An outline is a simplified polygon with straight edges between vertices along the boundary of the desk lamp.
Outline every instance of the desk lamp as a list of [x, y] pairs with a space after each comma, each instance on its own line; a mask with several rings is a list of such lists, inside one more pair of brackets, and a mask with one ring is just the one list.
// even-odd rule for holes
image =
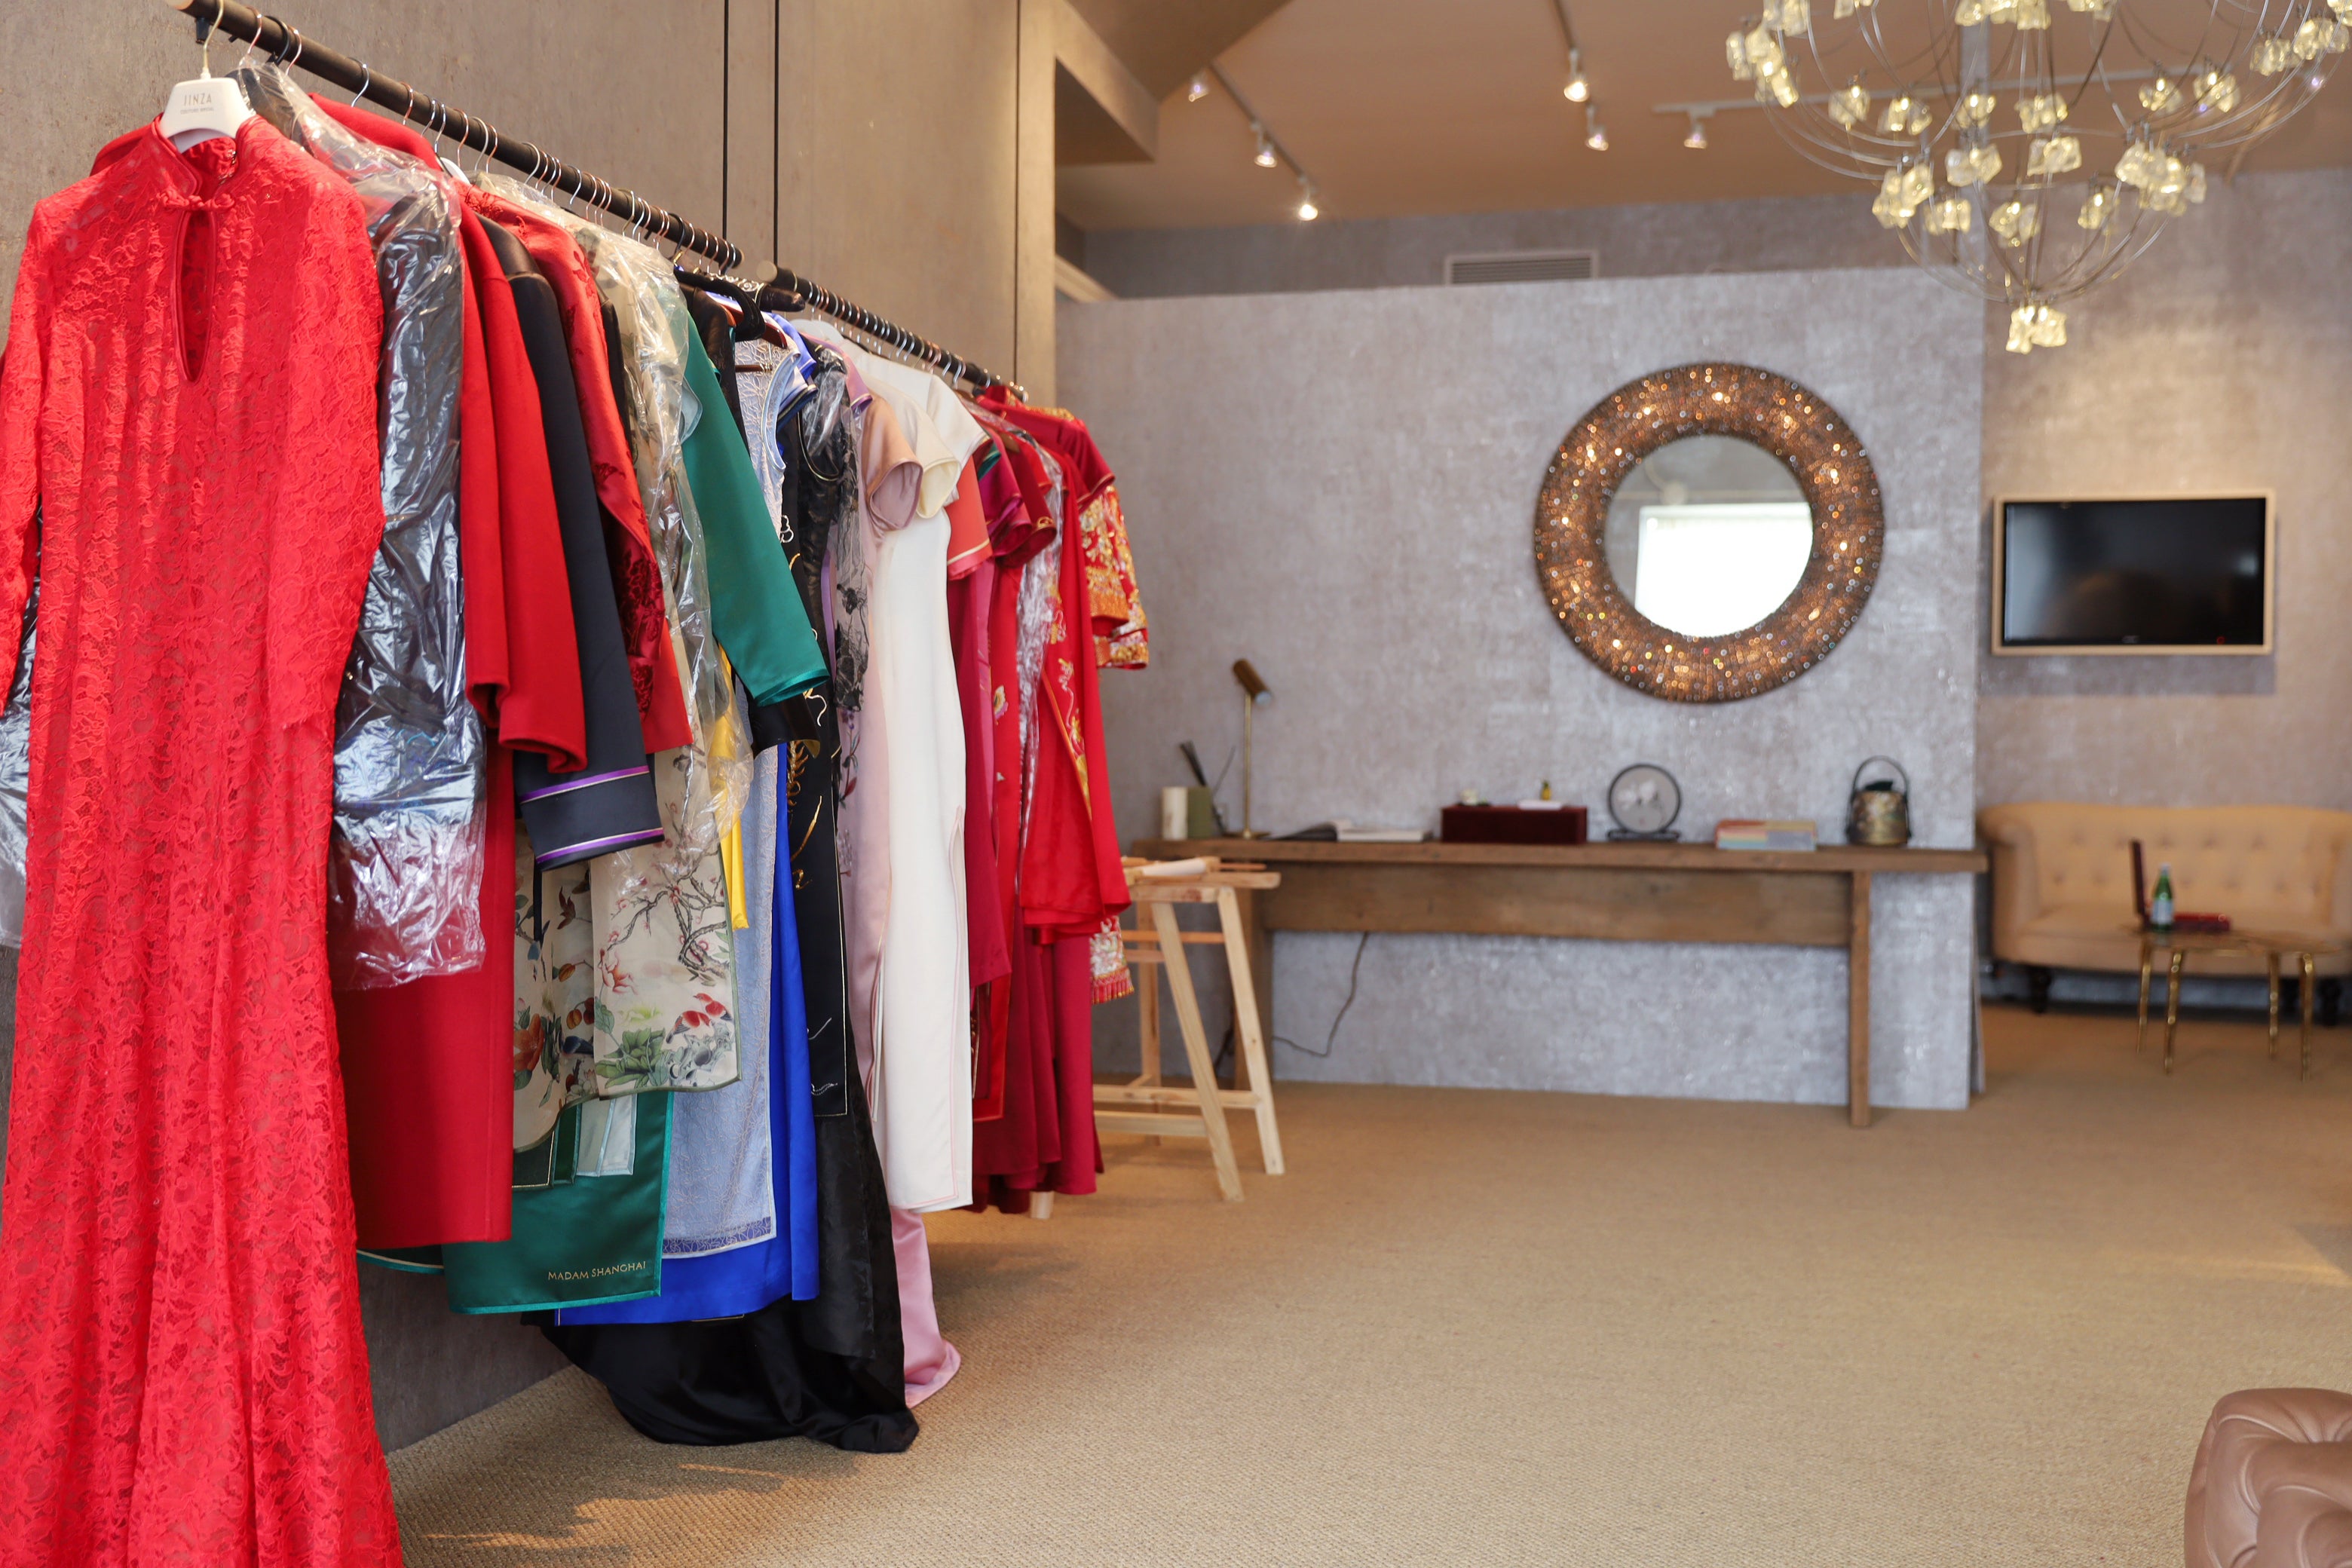
[[1244, 730], [1243, 748], [1242, 815], [1241, 837], [1246, 839], [1263, 837], [1252, 825], [1254, 713], [1256, 706], [1271, 700], [1271, 691], [1247, 659], [1239, 659], [1233, 665], [1233, 674], [1244, 693]]

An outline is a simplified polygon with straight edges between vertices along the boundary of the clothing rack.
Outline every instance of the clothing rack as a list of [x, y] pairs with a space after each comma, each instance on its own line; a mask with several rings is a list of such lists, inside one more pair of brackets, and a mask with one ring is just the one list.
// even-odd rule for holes
[[787, 312], [813, 310], [835, 320], [891, 350], [910, 355], [981, 390], [1002, 384], [1022, 396], [1023, 389], [978, 365], [867, 311], [779, 266], [771, 282], [762, 285], [730, 276], [712, 274], [681, 265], [676, 268], [680, 282], [709, 293], [724, 294], [754, 313], [771, 309]]
[[[233, 0], [166, 0], [196, 22], [199, 42], [213, 29], [247, 42], [289, 68], [296, 66], [392, 113], [521, 172], [527, 178], [612, 214], [637, 233], [656, 236], [730, 269], [743, 263], [741, 249], [723, 237], [542, 152], [536, 144], [504, 135], [485, 121], [456, 110], [399, 80], [379, 77], [365, 63], [306, 39], [290, 25]], [[761, 286], [680, 267], [680, 279], [706, 290], [722, 292], [754, 309], [812, 309], [981, 388], [999, 384], [1019, 387], [778, 266], [772, 281]]]

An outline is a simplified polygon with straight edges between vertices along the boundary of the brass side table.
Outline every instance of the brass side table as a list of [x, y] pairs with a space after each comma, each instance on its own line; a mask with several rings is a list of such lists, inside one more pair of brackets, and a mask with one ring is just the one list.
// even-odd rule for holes
[[2282, 965], [2284, 960], [2294, 959], [2301, 984], [2300, 1079], [2309, 1078], [2316, 959], [2344, 953], [2347, 944], [2331, 939], [2239, 931], [2223, 933], [2164, 931], [2129, 926], [2139, 939], [2138, 1049], [2145, 1047], [2155, 953], [2160, 950], [2168, 953], [2168, 986], [2162, 1070], [2168, 1075], [2174, 1068], [2180, 983], [2186, 961], [2191, 953], [2228, 957], [2261, 957], [2267, 970], [2269, 1056], [2275, 1060], [2278, 1047]]

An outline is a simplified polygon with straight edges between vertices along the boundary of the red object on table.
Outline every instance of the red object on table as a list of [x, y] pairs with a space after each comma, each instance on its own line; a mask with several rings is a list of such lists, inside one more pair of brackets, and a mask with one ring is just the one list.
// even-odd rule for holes
[[1440, 838], [1442, 842], [1535, 845], [1580, 845], [1588, 842], [1588, 809], [1580, 805], [1566, 805], [1549, 810], [1526, 808], [1515, 805], [1450, 805], [1442, 809]]

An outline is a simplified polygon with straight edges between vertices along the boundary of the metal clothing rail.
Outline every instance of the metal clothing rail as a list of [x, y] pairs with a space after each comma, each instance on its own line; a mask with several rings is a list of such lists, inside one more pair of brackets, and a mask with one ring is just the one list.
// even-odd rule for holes
[[708, 293], [724, 294], [753, 311], [814, 310], [893, 350], [919, 358], [943, 372], [981, 390], [1003, 384], [1021, 397], [1024, 388], [911, 333], [778, 266], [773, 279], [765, 285], [680, 266], [677, 269], [680, 281]]
[[[657, 236], [730, 269], [743, 264], [742, 251], [725, 238], [544, 153], [534, 144], [504, 135], [485, 121], [451, 108], [398, 80], [377, 76], [365, 63], [304, 38], [295, 27], [233, 0], [166, 0], [195, 21], [201, 39], [207, 26], [256, 46], [284, 65], [301, 68], [384, 110], [520, 172], [529, 178], [614, 215], [637, 232]], [[679, 268], [682, 274], [706, 289], [714, 287], [761, 308], [813, 308], [902, 352], [911, 354], [976, 385], [1013, 384], [778, 266], [771, 284], [755, 286]]]

